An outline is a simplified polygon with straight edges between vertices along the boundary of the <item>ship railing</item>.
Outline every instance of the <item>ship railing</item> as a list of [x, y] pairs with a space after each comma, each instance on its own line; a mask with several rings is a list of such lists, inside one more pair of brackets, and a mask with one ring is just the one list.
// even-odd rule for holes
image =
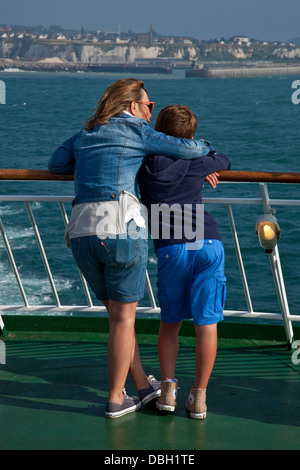
[[[270, 199], [268, 189], [268, 183], [300, 184], [300, 173], [233, 171], [221, 171], [219, 175], [219, 181], [223, 183], [255, 183], [259, 185], [261, 197], [255, 198], [243, 197], [229, 198], [223, 197], [202, 199], [204, 204], [221, 204], [226, 206], [235, 251], [247, 306], [247, 310], [224, 310], [224, 316], [257, 319], [280, 320], [283, 324], [287, 341], [290, 346], [293, 341], [293, 322], [300, 322], [300, 315], [291, 315], [286, 292], [284, 277], [282, 272], [278, 245], [269, 253], [270, 265], [277, 295], [280, 313], [259, 312], [254, 311], [239, 240], [232, 208], [233, 205], [255, 205], [262, 206], [264, 214], [272, 214], [275, 206], [300, 206], [300, 199]], [[79, 271], [86, 298], [86, 305], [66, 305], [61, 303], [57, 288], [52, 273], [37, 222], [32, 211], [31, 202], [57, 202], [65, 227], [68, 223], [68, 216], [64, 205], [73, 201], [73, 196], [37, 195], [0, 195], [0, 202], [13, 202], [18, 201], [24, 203], [34, 232], [40, 253], [55, 301], [55, 305], [30, 305], [25, 290], [3, 222], [0, 217], [0, 230], [6, 251], [24, 304], [2, 305], [0, 297], [0, 331], [5, 328], [4, 322], [1, 313], [10, 312], [30, 313], [79, 312], [83, 313], [96, 312], [106, 312], [105, 307], [94, 305], [85, 279]], [[74, 176], [52, 174], [46, 170], [28, 170], [0, 169], [0, 181], [72, 181]], [[146, 307], [138, 307], [136, 312], [150, 315], [159, 313], [160, 309], [156, 302], [149, 276], [147, 271], [146, 283], [151, 305]]]

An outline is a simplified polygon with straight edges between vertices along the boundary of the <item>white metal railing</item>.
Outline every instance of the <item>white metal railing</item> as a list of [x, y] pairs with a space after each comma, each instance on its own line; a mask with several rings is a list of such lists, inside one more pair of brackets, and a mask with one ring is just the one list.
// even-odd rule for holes
[[[68, 223], [68, 216], [65, 207], [65, 203], [72, 202], [73, 196], [30, 196], [16, 195], [14, 196], [0, 195], [0, 202], [24, 202], [36, 239], [37, 243], [44, 266], [55, 301], [55, 305], [30, 305], [24, 288], [6, 232], [0, 216], [0, 230], [6, 251], [9, 258], [16, 281], [23, 300], [23, 305], [16, 304], [10, 305], [0, 304], [0, 312], [18, 311], [23, 312], [59, 312], [79, 311], [86, 312], [97, 312], [101, 311], [106, 312], [106, 308], [101, 306], [94, 306], [86, 280], [80, 271], [79, 272], [84, 291], [86, 297], [87, 305], [62, 305], [59, 296], [47, 257], [37, 223], [30, 204], [32, 202], [58, 202], [65, 228]], [[146, 284], [151, 304], [151, 307], [138, 307], [139, 312], [155, 313], [159, 313], [160, 309], [157, 307], [149, 276], [147, 271], [146, 276]], [[4, 323], [0, 314], [0, 329], [3, 329]]]
[[[248, 310], [224, 310], [224, 316], [273, 320], [279, 320], [283, 321], [286, 337], [289, 344], [293, 342], [293, 330], [292, 323], [300, 321], [300, 315], [290, 315], [284, 280], [282, 272], [278, 247], [276, 246], [272, 252], [268, 254], [272, 273], [276, 289], [280, 311], [280, 313], [257, 312], [253, 310], [252, 302], [238, 236], [232, 209], [232, 205], [257, 205], [262, 206], [264, 213], [272, 213], [272, 207], [277, 205], [294, 206], [300, 206], [300, 200], [294, 199], [270, 199], [266, 182], [259, 183], [261, 198], [207, 198], [203, 199], [204, 204], [221, 204], [226, 206], [234, 245]], [[0, 195], [0, 202], [24, 202], [36, 239], [55, 301], [55, 305], [30, 305], [20, 276], [5, 228], [0, 217], [0, 230], [8, 257], [19, 289], [23, 300], [23, 305], [0, 305], [0, 312], [67, 312], [71, 311], [90, 312], [106, 312], [105, 307], [95, 306], [92, 301], [86, 281], [79, 271], [86, 298], [86, 305], [62, 305], [57, 290], [40, 234], [31, 206], [31, 202], [58, 202], [64, 225], [68, 224], [68, 218], [64, 203], [72, 202], [73, 196], [48, 196]], [[147, 307], [138, 307], [138, 312], [150, 313], [159, 313], [160, 309], [156, 304], [148, 272], [146, 282], [151, 305]], [[0, 314], [0, 330], [5, 326]]]

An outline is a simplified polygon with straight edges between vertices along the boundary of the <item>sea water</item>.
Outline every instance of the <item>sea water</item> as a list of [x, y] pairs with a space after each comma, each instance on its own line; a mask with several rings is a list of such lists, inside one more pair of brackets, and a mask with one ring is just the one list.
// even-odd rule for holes
[[[196, 138], [209, 140], [219, 152], [226, 153], [230, 158], [234, 170], [299, 172], [299, 129], [300, 105], [294, 104], [292, 83], [299, 77], [268, 77], [212, 79], [186, 79], [183, 71], [176, 71], [171, 75], [138, 75], [145, 83], [151, 101], [156, 101], [150, 125], [154, 126], [157, 114], [165, 105], [177, 103], [190, 106], [199, 119]], [[58, 145], [78, 131], [87, 117], [91, 114], [106, 87], [119, 78], [126, 78], [131, 75], [87, 73], [0, 73], [0, 80], [5, 83], [5, 104], [0, 104], [0, 168], [46, 169], [49, 158]], [[34, 305], [55, 303], [24, 202], [1, 202], [0, 214], [29, 303]], [[58, 293], [62, 304], [87, 304], [76, 265], [64, 241], [64, 226], [57, 202], [32, 202], [31, 206], [36, 219]], [[255, 231], [256, 220], [263, 212], [261, 205], [233, 205], [233, 211], [254, 311], [279, 312], [278, 304], [268, 256], [260, 246]], [[300, 246], [299, 242], [300, 214], [299, 207], [278, 206], [276, 214], [282, 233], [279, 249], [291, 314], [299, 314], [300, 294], [299, 283]], [[227, 296], [226, 309], [246, 310], [247, 308], [225, 204], [206, 205], [218, 220], [226, 257]], [[1, 182], [0, 194], [73, 195], [73, 182]], [[3, 242], [0, 237], [0, 304], [22, 304], [22, 299]], [[203, 197], [240, 197], [260, 198], [259, 184], [221, 184], [214, 191], [207, 183], [203, 190]], [[271, 198], [299, 199], [299, 186], [271, 184], [267, 186]], [[156, 259], [150, 240], [148, 270], [156, 296]], [[151, 305], [146, 291], [141, 305]], [[71, 204], [67, 203], [66, 208], [70, 217]], [[94, 303], [99, 304], [91, 292]]]

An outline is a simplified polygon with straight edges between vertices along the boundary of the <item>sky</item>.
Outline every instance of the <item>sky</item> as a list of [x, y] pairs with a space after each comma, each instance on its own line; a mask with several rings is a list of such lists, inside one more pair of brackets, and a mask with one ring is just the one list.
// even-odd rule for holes
[[0, 0], [0, 23], [15, 24], [33, 26], [41, 24], [47, 28], [51, 25], [59, 25], [66, 29], [86, 29], [106, 31], [119, 31], [126, 32], [130, 29], [135, 32], [148, 32], [151, 24], [156, 32], [163, 35], [191, 36], [197, 39], [219, 39], [223, 37], [227, 39], [235, 35], [242, 35], [255, 39], [270, 41], [284, 41], [300, 36], [300, 0], [147, 0], [9, 0]]

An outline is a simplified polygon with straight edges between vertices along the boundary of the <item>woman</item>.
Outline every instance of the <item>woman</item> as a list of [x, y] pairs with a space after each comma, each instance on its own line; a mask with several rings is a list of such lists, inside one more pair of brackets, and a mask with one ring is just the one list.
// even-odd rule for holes
[[[54, 153], [50, 159], [48, 167], [51, 172], [63, 174], [74, 174], [75, 192], [72, 214], [66, 235], [71, 246], [73, 255], [81, 271], [97, 297], [106, 306], [109, 316], [110, 327], [108, 345], [109, 396], [106, 411], [106, 417], [118, 417], [135, 410], [152, 399], [160, 395], [160, 384], [151, 376], [147, 378], [141, 363], [134, 330], [135, 314], [138, 301], [143, 297], [147, 262], [147, 242], [146, 229], [140, 213], [137, 173], [145, 156], [158, 153], [175, 158], [196, 158], [207, 154], [212, 148], [208, 142], [174, 138], [155, 131], [148, 125], [154, 105], [149, 99], [143, 82], [135, 79], [123, 79], [115, 82], [109, 86], [100, 100], [93, 116], [87, 120], [80, 132], [62, 144]], [[133, 379], [139, 398], [127, 396], [124, 387], [128, 371]]]

